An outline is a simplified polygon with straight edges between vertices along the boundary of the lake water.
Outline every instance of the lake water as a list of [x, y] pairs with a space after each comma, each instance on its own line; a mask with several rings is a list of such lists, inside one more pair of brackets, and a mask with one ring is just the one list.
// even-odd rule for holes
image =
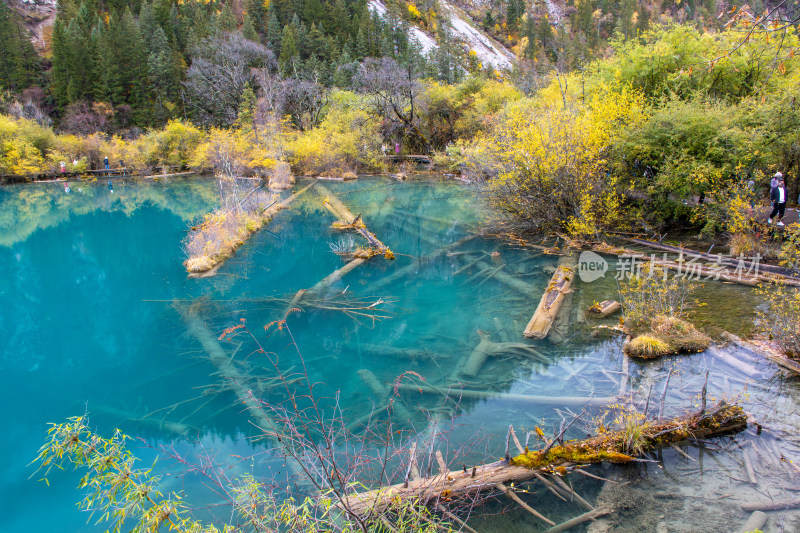
[[[252, 470], [258, 478], [282, 480], [292, 469], [259, 436], [258, 420], [244, 406], [242, 388], [275, 405], [286, 405], [287, 391], [276, 380], [279, 372], [290, 380], [307, 375], [326, 414], [353, 423], [373, 411], [378, 424], [387, 419], [383, 405], [395, 384], [410, 385], [419, 380], [445, 387], [460, 359], [472, 353], [483, 331], [492, 342], [523, 342], [521, 335], [559, 258], [473, 235], [481, 221], [474, 191], [453, 182], [400, 182], [378, 177], [327, 185], [398, 256], [393, 262], [377, 256], [319, 292], [290, 305], [297, 291], [311, 287], [345, 263], [330, 248], [350, 239], [329, 229], [332, 219], [313, 188], [244, 245], [212, 278], [187, 279], [181, 243], [191, 225], [216, 205], [214, 184], [203, 180], [137, 183], [80, 183], [65, 192], [62, 183], [0, 187], [0, 374], [5, 432], [0, 447], [0, 532], [103, 532], [78, 509], [77, 474], [55, 473], [43, 484], [29, 465], [43, 441], [48, 423], [89, 412], [92, 427], [107, 436], [117, 427], [137, 438], [132, 449], [148, 463], [158, 455], [164, 490], [183, 490], [204, 517], [226, 516], [221, 497], [206, 488], [208, 480], [189, 474], [170, 454], [196, 461], [197, 454], [210, 454], [231, 476]], [[652, 462], [629, 466], [595, 466], [591, 473], [631, 483], [617, 486], [574, 474], [567, 478], [586, 499], [615, 506], [608, 531], [655, 531], [660, 522], [669, 531], [736, 531], [747, 519], [743, 501], [793, 501], [799, 473], [781, 458], [800, 459], [797, 410], [800, 388], [770, 363], [742, 350], [723, 349], [631, 366], [625, 391], [643, 405], [649, 391], [656, 405], [670, 368], [673, 372], [664, 412], [674, 416], [695, 405], [708, 370], [710, 397], [738, 398], [763, 428], [694, 445], [653, 453]], [[486, 361], [475, 377], [461, 380], [467, 389], [487, 392], [487, 398], [446, 402], [439, 395], [401, 389], [395, 399], [394, 444], [401, 448], [420, 441], [420, 469], [427, 470], [437, 448], [454, 468], [502, 456], [509, 423], [523, 436], [537, 425], [550, 434], [582, 407], [559, 405], [558, 396], [603, 398], [620, 393], [621, 340], [596, 338], [580, 311], [597, 301], [617, 297], [612, 258], [606, 278], [574, 287], [570, 314], [555, 341], [528, 342], [546, 359], [507, 349]], [[692, 320], [704, 326], [747, 334], [758, 299], [748, 288], [708, 282], [696, 295], [708, 304], [693, 310]], [[545, 525], [504, 499], [487, 502], [469, 522], [480, 531], [542, 531]], [[539, 485], [531, 484], [521, 496], [556, 523], [585, 512], [574, 502], [561, 502]], [[773, 511], [764, 531], [795, 531], [798, 510]], [[584, 437], [603, 408], [591, 408], [569, 432], [570, 438]], [[226, 381], [211, 353], [222, 353], [239, 382]], [[224, 329], [245, 323], [256, 341], [238, 331], [231, 341], [217, 339]], [[491, 396], [504, 391], [555, 400], [523, 402]], [[290, 391], [304, 393], [303, 380], [289, 384]], [[356, 436], [364, 436], [360, 423], [352, 425]], [[390, 468], [403, 471], [400, 458]]]

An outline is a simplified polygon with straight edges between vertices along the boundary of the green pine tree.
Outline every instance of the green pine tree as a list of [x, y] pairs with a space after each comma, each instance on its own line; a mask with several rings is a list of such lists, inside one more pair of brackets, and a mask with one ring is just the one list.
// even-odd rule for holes
[[245, 13], [241, 30], [243, 36], [247, 39], [251, 41], [260, 43], [261, 41], [260, 37], [256, 30], [253, 22], [248, 13]]

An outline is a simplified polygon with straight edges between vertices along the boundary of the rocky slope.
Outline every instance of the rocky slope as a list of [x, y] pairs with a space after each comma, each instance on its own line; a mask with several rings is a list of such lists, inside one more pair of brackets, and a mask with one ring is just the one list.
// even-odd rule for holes
[[57, 0], [6, 0], [9, 4], [21, 17], [24, 22], [31, 32], [32, 36], [32, 41], [37, 50], [41, 53], [46, 51], [46, 41], [55, 19], [57, 8]]

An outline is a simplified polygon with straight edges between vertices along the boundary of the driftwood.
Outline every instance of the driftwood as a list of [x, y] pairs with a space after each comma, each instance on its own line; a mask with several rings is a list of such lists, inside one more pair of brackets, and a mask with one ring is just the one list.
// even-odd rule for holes
[[[444, 499], [450, 500], [464, 496], [497, 489], [499, 482], [509, 486], [552, 472], [565, 473], [581, 464], [604, 462], [626, 462], [636, 460], [625, 453], [625, 431], [618, 431], [579, 441], [568, 441], [564, 445], [552, 447], [546, 456], [539, 456], [540, 452], [529, 452], [511, 459], [439, 474], [413, 481], [348, 495], [340, 505], [361, 516], [367, 516], [385, 511], [396, 501], [408, 501], [426, 505]], [[641, 450], [647, 451], [667, 446], [671, 443], [683, 441], [690, 437], [701, 439], [743, 430], [746, 426], [746, 415], [741, 408], [722, 402], [702, 414], [694, 413], [680, 417], [651, 423], [642, 428]]]
[[460, 373], [466, 376], [472, 377], [476, 376], [487, 359], [491, 356], [497, 356], [512, 353], [522, 354], [534, 358], [544, 363], [550, 363], [549, 359], [534, 348], [523, 343], [509, 342], [505, 342], [497, 343], [490, 340], [489, 334], [481, 330], [477, 330], [480, 340], [479, 344], [475, 347], [466, 361]]
[[596, 318], [604, 318], [616, 312], [621, 309], [621, 305], [618, 301], [612, 300], [606, 300], [604, 301], [593, 305], [586, 310], [587, 315]]
[[560, 258], [558, 267], [552, 277], [545, 292], [542, 297], [534, 314], [524, 331], [523, 335], [527, 338], [542, 339], [547, 336], [564, 299], [565, 294], [569, 291], [572, 283], [576, 261], [574, 255]]

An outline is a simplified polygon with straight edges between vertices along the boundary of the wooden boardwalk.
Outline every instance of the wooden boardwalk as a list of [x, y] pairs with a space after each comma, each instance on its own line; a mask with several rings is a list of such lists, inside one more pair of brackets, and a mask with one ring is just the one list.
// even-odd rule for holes
[[433, 161], [429, 156], [425, 155], [395, 155], [387, 154], [384, 156], [387, 161], [396, 162], [410, 161], [419, 164], [433, 165]]

